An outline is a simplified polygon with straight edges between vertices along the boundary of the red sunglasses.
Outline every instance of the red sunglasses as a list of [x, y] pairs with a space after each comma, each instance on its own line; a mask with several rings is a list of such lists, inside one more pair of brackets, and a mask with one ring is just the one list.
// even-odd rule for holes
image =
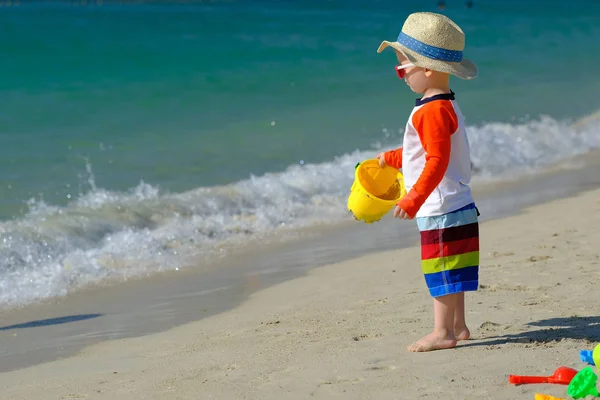
[[403, 80], [406, 75], [406, 68], [409, 68], [414, 66], [414, 64], [410, 63], [409, 64], [399, 65], [395, 66], [396, 71], [399, 78]]

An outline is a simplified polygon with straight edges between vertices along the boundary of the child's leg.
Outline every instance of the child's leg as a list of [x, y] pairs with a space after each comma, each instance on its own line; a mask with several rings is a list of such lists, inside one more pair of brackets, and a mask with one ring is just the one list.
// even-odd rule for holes
[[418, 352], [456, 347], [457, 340], [465, 340], [469, 338], [470, 334], [465, 322], [465, 307], [464, 292], [477, 290], [478, 286], [479, 264], [479, 244], [478, 211], [473, 203], [460, 209], [443, 215], [418, 217], [417, 222], [421, 237], [421, 249], [422, 269], [429, 292], [434, 298], [434, 314], [435, 318], [434, 331], [408, 347], [409, 351]]
[[434, 328], [433, 332], [409, 346], [408, 350], [412, 352], [421, 352], [451, 348], [456, 346], [457, 340], [454, 334], [454, 326], [456, 309], [460, 293], [458, 293], [448, 295], [434, 298]]
[[467, 340], [470, 336], [470, 332], [466, 324], [465, 317], [465, 296], [464, 292], [459, 292], [461, 293], [457, 293], [458, 298], [454, 317], [454, 334], [457, 340]]

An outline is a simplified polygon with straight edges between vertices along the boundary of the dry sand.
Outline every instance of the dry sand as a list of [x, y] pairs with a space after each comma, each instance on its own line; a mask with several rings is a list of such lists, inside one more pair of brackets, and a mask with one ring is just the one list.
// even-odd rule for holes
[[565, 397], [566, 387], [555, 385], [510, 386], [507, 382], [507, 374], [549, 375], [560, 365], [582, 368], [578, 350], [592, 348], [600, 339], [600, 293], [596, 285], [600, 260], [600, 189], [571, 198], [533, 207], [518, 215], [482, 224], [482, 263], [479, 292], [467, 294], [468, 321], [474, 337], [454, 349], [420, 354], [407, 353], [406, 346], [430, 331], [432, 323], [431, 303], [420, 272], [418, 247], [376, 254], [312, 270], [309, 275], [257, 292], [239, 308], [165, 332], [138, 338], [111, 341], [90, 347], [73, 357], [0, 375], [1, 399], [164, 399], [419, 399], [533, 399], [534, 391]]

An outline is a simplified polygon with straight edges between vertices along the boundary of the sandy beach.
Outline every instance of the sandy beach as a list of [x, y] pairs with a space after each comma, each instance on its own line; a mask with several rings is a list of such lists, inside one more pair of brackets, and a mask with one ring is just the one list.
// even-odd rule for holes
[[481, 290], [467, 296], [468, 321], [473, 339], [460, 343], [456, 349], [420, 354], [407, 353], [406, 346], [430, 330], [432, 323], [431, 299], [426, 292], [419, 266], [419, 251], [417, 247], [374, 254], [312, 270], [307, 276], [288, 281], [251, 295], [248, 300], [235, 309], [158, 334], [103, 343], [89, 347], [72, 357], [2, 374], [0, 380], [4, 399], [302, 399], [310, 398], [377, 399], [532, 399], [535, 392], [566, 397], [564, 385], [528, 385], [516, 387], [506, 383], [508, 374], [549, 375], [560, 365], [582, 368], [578, 350], [592, 348], [600, 339], [599, 293], [593, 289], [600, 260], [600, 190], [596, 189], [574, 197], [532, 207], [517, 215], [481, 224], [482, 251]]

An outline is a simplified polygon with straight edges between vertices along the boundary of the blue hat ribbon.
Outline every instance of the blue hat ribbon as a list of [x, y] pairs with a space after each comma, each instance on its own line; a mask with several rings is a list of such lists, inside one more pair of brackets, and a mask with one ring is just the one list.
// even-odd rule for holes
[[437, 60], [451, 62], [460, 62], [463, 58], [463, 51], [457, 50], [449, 50], [429, 45], [411, 37], [402, 32], [398, 35], [398, 43], [415, 52], [426, 57]]

